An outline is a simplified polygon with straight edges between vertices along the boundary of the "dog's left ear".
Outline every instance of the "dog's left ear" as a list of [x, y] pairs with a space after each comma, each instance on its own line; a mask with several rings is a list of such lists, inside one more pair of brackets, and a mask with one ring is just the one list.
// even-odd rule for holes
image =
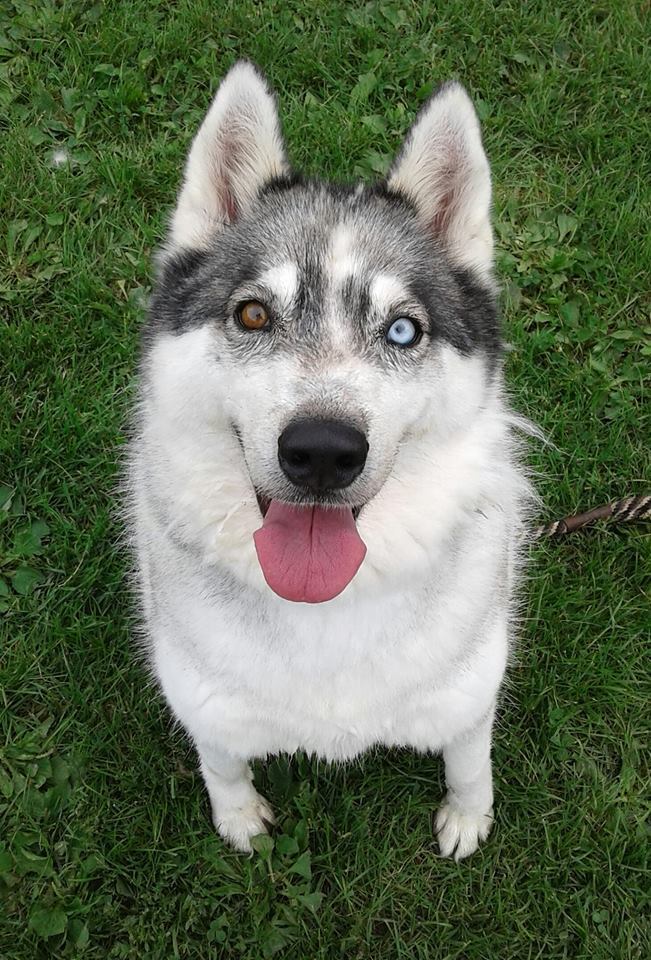
[[490, 218], [491, 190], [490, 168], [482, 144], [479, 121], [469, 96], [460, 84], [453, 82], [443, 86], [420, 111], [388, 175], [388, 187], [404, 194], [414, 202], [419, 216], [428, 230], [441, 241], [453, 261], [463, 267], [473, 268], [487, 276], [491, 274], [493, 242]]
[[275, 99], [263, 75], [249, 61], [239, 61], [230, 70], [220, 85], [207, 114], [192, 144], [186, 166], [184, 180], [171, 223], [169, 243], [172, 248], [205, 248], [212, 236], [226, 225], [235, 221], [252, 205], [260, 188], [271, 179], [287, 173], [288, 169]]

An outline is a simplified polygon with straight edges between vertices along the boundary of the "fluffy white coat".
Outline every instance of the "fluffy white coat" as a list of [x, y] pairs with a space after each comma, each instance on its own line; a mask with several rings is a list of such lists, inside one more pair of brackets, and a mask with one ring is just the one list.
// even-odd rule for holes
[[[442, 344], [436, 369], [399, 384], [340, 348], [341, 323], [334, 305], [330, 317], [332, 349], [324, 369], [306, 379], [296, 358], [280, 357], [253, 375], [211, 362], [215, 334], [208, 324], [179, 334], [160, 333], [144, 360], [135, 434], [130, 447], [128, 500], [151, 663], [171, 709], [196, 744], [218, 831], [238, 849], [249, 850], [251, 837], [267, 829], [274, 815], [251, 783], [249, 760], [284, 751], [305, 750], [333, 760], [352, 758], [376, 743], [444, 753], [448, 791], [435, 822], [442, 854], [467, 857], [489, 832], [493, 817], [490, 742], [496, 700], [509, 655], [514, 581], [518, 568], [523, 509], [531, 493], [518, 463], [514, 418], [504, 401], [501, 377], [487, 377], [483, 358]], [[274, 468], [277, 432], [292, 408], [336, 391], [342, 403], [373, 399], [369, 438], [377, 459], [369, 461], [365, 503], [357, 523], [368, 555], [348, 589], [327, 604], [293, 604], [271, 593], [263, 578], [251, 535], [262, 523], [255, 489]], [[238, 64], [228, 75], [194, 144], [166, 251], [200, 247], [253, 199], [258, 185], [286, 167], [273, 100], [263, 80], [249, 64]], [[421, 114], [389, 181], [409, 195], [441, 234], [454, 261], [490, 278], [492, 242], [489, 218], [490, 180], [474, 111], [462, 89], [453, 84]], [[332, 302], [343, 279], [360, 266], [344, 224], [331, 239]], [[296, 268], [288, 263], [266, 279], [280, 297], [292, 297]], [[392, 297], [394, 279], [380, 276], [372, 287], [379, 306]], [[231, 428], [236, 417], [243, 439], [241, 444]], [[235, 149], [235, 164], [221, 155]], [[450, 180], [450, 156], [457, 174]]]

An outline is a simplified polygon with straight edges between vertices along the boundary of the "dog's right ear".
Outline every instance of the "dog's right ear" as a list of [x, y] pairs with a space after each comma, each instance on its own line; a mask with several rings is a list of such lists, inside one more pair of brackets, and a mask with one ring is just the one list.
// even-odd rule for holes
[[491, 188], [490, 168], [482, 145], [479, 121], [469, 96], [459, 83], [452, 82], [442, 86], [421, 109], [388, 175], [388, 186], [411, 199], [425, 228], [440, 241], [458, 265], [472, 268], [487, 277], [491, 277], [493, 242], [490, 218]]
[[288, 169], [275, 99], [261, 73], [249, 61], [239, 61], [230, 70], [220, 85], [212, 104], [192, 144], [186, 166], [184, 180], [171, 222], [169, 244], [171, 248], [205, 248], [212, 236], [226, 225], [237, 220], [253, 202], [260, 188], [271, 179], [287, 173]]

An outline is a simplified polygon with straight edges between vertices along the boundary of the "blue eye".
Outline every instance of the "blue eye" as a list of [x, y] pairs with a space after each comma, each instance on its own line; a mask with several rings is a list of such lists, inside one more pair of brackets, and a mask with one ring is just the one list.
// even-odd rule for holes
[[422, 331], [419, 325], [414, 321], [407, 317], [399, 317], [390, 325], [386, 332], [386, 342], [402, 347], [412, 346], [419, 341]]

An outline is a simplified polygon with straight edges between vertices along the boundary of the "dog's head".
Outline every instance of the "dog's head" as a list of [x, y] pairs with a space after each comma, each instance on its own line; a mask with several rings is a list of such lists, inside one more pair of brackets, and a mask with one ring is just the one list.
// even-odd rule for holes
[[162, 432], [174, 437], [189, 470], [215, 463], [214, 491], [210, 494], [210, 466], [205, 466], [202, 484], [205, 521], [211, 496], [221, 520], [255, 503], [265, 522], [255, 541], [266, 581], [283, 597], [312, 601], [330, 599], [350, 581], [365, 554], [358, 530], [383, 524], [370, 508], [380, 502], [385, 520], [409, 511], [409, 498], [437, 496], [431, 482], [448, 483], [438, 454], [473, 428], [492, 391], [500, 346], [492, 269], [491, 184], [476, 114], [464, 89], [455, 82], [442, 87], [422, 109], [385, 181], [373, 186], [342, 187], [296, 178], [289, 170], [274, 99], [263, 78], [251, 64], [241, 61], [227, 74], [192, 145], [161, 266], [146, 335], [147, 393]]

